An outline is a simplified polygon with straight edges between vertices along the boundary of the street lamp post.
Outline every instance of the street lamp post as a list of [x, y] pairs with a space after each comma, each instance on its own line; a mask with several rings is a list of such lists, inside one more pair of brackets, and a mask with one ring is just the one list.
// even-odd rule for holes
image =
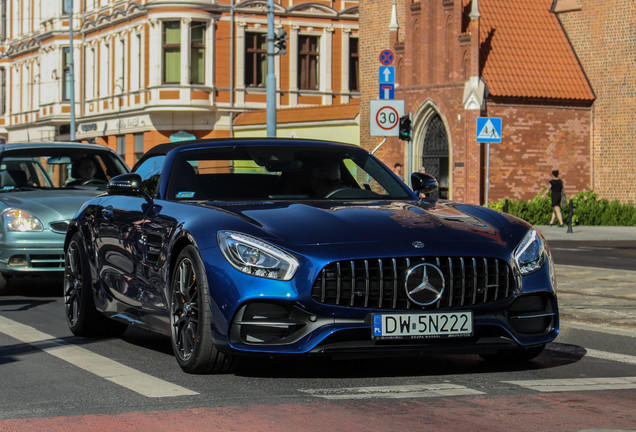
[[274, 67], [274, 58], [275, 54], [274, 49], [275, 36], [274, 29], [274, 4], [273, 0], [268, 0], [268, 21], [267, 44], [267, 49], [268, 71], [266, 79], [266, 101], [267, 135], [269, 137], [276, 137], [276, 79]]
[[75, 134], [75, 103], [74, 80], [74, 72], [73, 39], [73, 0], [68, 0], [69, 14], [69, 83], [70, 115], [70, 140], [74, 141], [76, 137]]

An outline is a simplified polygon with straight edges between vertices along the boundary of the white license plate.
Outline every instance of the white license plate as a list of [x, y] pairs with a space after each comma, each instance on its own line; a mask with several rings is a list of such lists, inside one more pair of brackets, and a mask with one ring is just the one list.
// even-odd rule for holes
[[451, 312], [408, 314], [372, 314], [372, 337], [375, 339], [417, 339], [455, 337], [467, 337], [473, 335], [473, 319], [471, 310], [462, 312]]

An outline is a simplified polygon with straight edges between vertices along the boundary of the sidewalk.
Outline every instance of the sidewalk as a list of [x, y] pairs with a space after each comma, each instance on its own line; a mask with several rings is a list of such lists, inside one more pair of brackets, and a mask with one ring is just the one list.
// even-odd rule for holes
[[[612, 270], [588, 267], [565, 265], [556, 265], [557, 291], [562, 322], [562, 327], [570, 326], [601, 331], [617, 331], [636, 338], [636, 267], [632, 270]], [[548, 242], [561, 240], [582, 241], [636, 241], [636, 227], [592, 226], [573, 226], [573, 233], [567, 233], [567, 226], [560, 228], [556, 226], [536, 226]]]
[[567, 225], [561, 228], [557, 226], [540, 225], [536, 227], [548, 241], [554, 240], [589, 241], [636, 241], [636, 227], [614, 226], [572, 226], [572, 233], [567, 233], [568, 229]]

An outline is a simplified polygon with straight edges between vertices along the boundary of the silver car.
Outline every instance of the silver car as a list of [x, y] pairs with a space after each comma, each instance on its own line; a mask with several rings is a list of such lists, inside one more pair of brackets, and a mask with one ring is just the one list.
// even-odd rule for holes
[[17, 275], [41, 275], [64, 271], [63, 244], [69, 221], [85, 201], [105, 191], [107, 182], [112, 177], [129, 171], [123, 159], [109, 148], [100, 145], [69, 143], [0, 144], [0, 215], [1, 219], [0, 234], [0, 293], [9, 292], [8, 280]]

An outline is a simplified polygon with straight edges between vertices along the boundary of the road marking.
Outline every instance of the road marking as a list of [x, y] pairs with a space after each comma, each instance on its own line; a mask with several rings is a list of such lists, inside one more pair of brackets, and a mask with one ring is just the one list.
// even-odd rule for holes
[[589, 378], [567, 379], [534, 380], [518, 381], [504, 381], [502, 382], [515, 385], [541, 392], [557, 392], [588, 391], [615, 390], [636, 389], [636, 377], [618, 377], [614, 378]]
[[391, 399], [414, 398], [428, 398], [437, 397], [460, 396], [481, 395], [486, 394], [463, 386], [445, 383], [438, 384], [418, 385], [357, 387], [328, 389], [298, 389], [302, 392], [317, 397], [334, 400], [349, 399], [369, 399], [376, 398]]
[[586, 348], [586, 356], [600, 359], [636, 365], [636, 356], [600, 351]]
[[570, 319], [564, 319], [561, 323], [561, 327], [564, 328], [568, 327], [577, 329], [581, 330], [598, 332], [629, 337], [636, 338], [636, 328], [618, 327], [610, 325], [604, 324], [587, 323]]
[[24, 343], [29, 344], [73, 365], [100, 377], [140, 394], [152, 398], [182, 396], [197, 395], [198, 393], [144, 373], [75, 345], [39, 331], [32, 327], [24, 325], [0, 316], [0, 332]]

